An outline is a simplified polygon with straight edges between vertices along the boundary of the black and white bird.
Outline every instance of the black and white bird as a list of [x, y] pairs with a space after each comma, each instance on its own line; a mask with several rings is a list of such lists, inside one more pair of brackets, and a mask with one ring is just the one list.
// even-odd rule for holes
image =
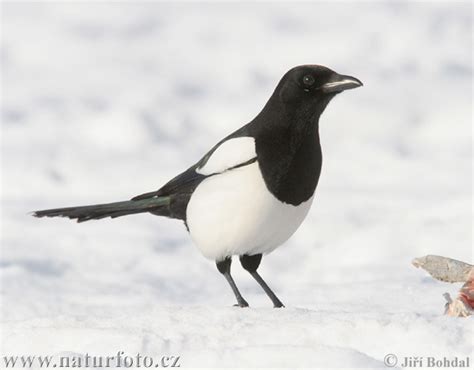
[[310, 209], [321, 172], [322, 158], [319, 134], [319, 119], [330, 100], [337, 94], [345, 90], [362, 86], [362, 82], [353, 77], [339, 74], [328, 68], [318, 65], [302, 65], [291, 69], [284, 75], [261, 112], [251, 121], [219, 142], [195, 164], [171, 180], [158, 190], [137, 196], [128, 201], [104, 204], [36, 211], [34, 217], [67, 217], [78, 222], [147, 212], [156, 215], [183, 220], [192, 239], [204, 256], [215, 261], [219, 272], [223, 274], [231, 287], [240, 307], [248, 307], [247, 303], [240, 293], [230, 273], [232, 256], [239, 256], [241, 264], [255, 279], [272, 301], [275, 307], [284, 307], [281, 302], [256, 271], [264, 254], [268, 254], [284, 243], [298, 229]]

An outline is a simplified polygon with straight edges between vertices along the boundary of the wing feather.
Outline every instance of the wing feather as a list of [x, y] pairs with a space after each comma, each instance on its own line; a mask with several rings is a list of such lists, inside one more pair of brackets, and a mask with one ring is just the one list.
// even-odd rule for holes
[[208, 177], [238, 168], [255, 162], [257, 159], [255, 148], [255, 141], [253, 137], [243, 136], [242, 137], [228, 138], [219, 143], [213, 148], [197, 163], [171, 180], [158, 190], [142, 194], [131, 199], [134, 200], [139, 200], [162, 196], [167, 196], [175, 194], [191, 194], [200, 182]]

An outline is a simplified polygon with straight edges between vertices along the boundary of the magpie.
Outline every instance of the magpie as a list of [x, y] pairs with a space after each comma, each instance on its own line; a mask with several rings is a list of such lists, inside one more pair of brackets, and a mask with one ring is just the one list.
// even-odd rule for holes
[[109, 217], [114, 218], [132, 214], [149, 213], [183, 221], [193, 241], [205, 257], [215, 261], [218, 271], [224, 276], [231, 288], [240, 307], [248, 307], [248, 303], [242, 296], [231, 275], [232, 256], [239, 256], [242, 267], [249, 272], [269, 297], [275, 307], [285, 307], [257, 271], [264, 254], [268, 254], [285, 242], [298, 229], [310, 209], [321, 172], [322, 160], [319, 132], [319, 119], [331, 99], [340, 92], [362, 86], [362, 82], [356, 78], [339, 74], [328, 68], [320, 65], [302, 65], [290, 69], [282, 78], [263, 109], [254, 119], [219, 142], [196, 163], [157, 190], [136, 196], [129, 201], [35, 211], [33, 215], [37, 217], [67, 217], [81, 222]]

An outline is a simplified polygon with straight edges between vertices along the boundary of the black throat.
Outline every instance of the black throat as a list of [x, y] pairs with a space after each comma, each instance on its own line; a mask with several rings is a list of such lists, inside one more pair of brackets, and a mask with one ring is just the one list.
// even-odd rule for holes
[[316, 109], [305, 109], [305, 107], [293, 107], [285, 105], [275, 99], [271, 99], [259, 115], [250, 123], [248, 128], [255, 139], [258, 161], [266, 186], [275, 197], [282, 202], [296, 206], [310, 199], [314, 194], [320, 175], [322, 163], [322, 155], [319, 136], [319, 118], [330, 99], [329, 97], [327, 101], [321, 102]]

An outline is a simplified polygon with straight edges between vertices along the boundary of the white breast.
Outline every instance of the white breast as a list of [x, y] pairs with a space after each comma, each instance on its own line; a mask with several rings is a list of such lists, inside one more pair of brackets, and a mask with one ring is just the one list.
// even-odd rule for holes
[[279, 201], [267, 190], [257, 162], [207, 178], [196, 188], [187, 206], [187, 224], [193, 240], [205, 257], [217, 260], [233, 255], [268, 253], [272, 251], [288, 239], [298, 228], [306, 216], [312, 203], [312, 198], [297, 206], [286, 204]]

